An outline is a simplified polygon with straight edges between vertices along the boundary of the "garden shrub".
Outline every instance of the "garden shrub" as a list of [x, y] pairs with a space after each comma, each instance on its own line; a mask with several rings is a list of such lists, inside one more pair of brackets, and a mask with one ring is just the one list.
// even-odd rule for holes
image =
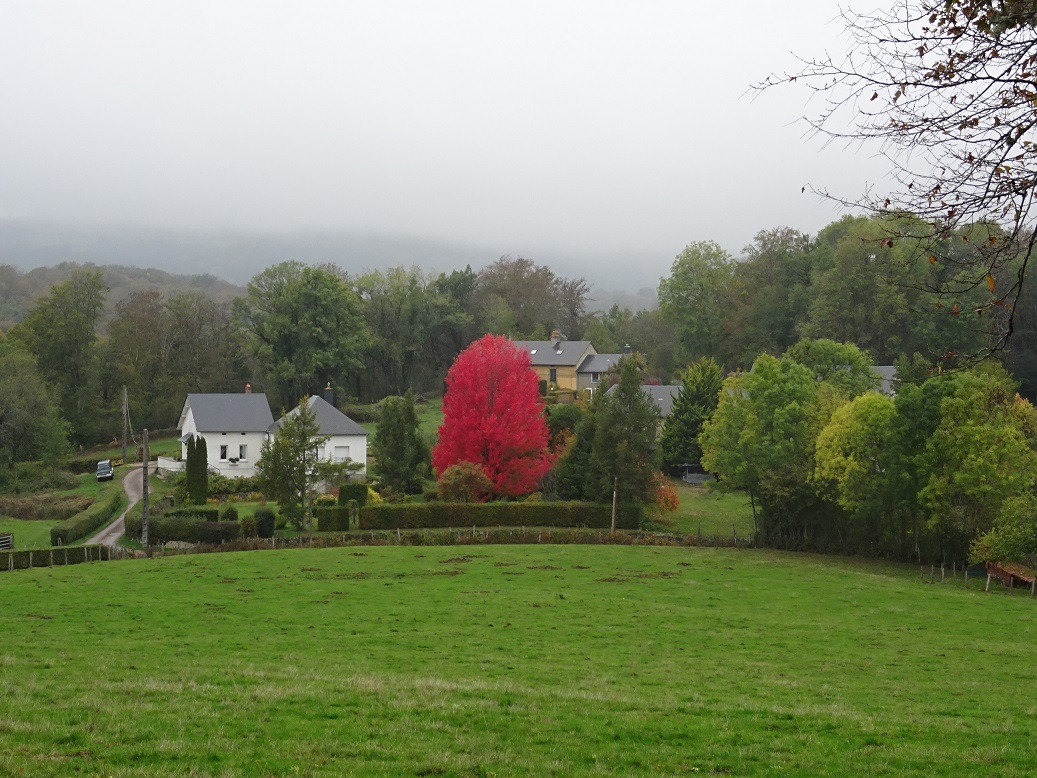
[[[380, 529], [517, 526], [610, 528], [611, 524], [611, 505], [580, 502], [492, 502], [488, 503], [434, 503], [368, 506], [361, 511], [359, 528], [367, 530]], [[625, 529], [638, 528], [641, 517], [640, 512], [624, 504], [617, 513], [617, 527]]]
[[93, 500], [88, 497], [77, 495], [43, 494], [0, 497], [0, 515], [26, 520], [63, 521], [83, 511], [91, 505]]
[[239, 522], [241, 529], [241, 536], [247, 538], [258, 537], [258, 522], [256, 516], [252, 515], [253, 516], [242, 516]]
[[107, 560], [111, 559], [111, 551], [107, 546], [92, 545], [90, 546], [77, 546], [60, 548], [11, 551], [0, 552], [0, 571], [29, 569], [31, 564], [32, 568], [52, 566], [60, 566], [84, 563], [90, 561]]
[[270, 508], [263, 507], [256, 510], [254, 515], [257, 525], [257, 533], [260, 538], [272, 538], [274, 534], [276, 521], [274, 511]]
[[317, 521], [317, 529], [320, 531], [345, 531], [350, 529], [350, 505], [332, 505], [330, 506], [314, 506], [314, 516]]
[[238, 512], [236, 506], [232, 505], [226, 505], [220, 513], [220, 521], [238, 521]]
[[97, 500], [84, 510], [67, 519], [51, 528], [51, 543], [55, 546], [65, 545], [86, 536], [100, 528], [109, 521], [122, 505], [123, 492], [114, 490], [107, 495]]
[[350, 500], [354, 500], [362, 507], [367, 503], [369, 488], [366, 483], [349, 482], [341, 486], [339, 490], [338, 501], [339, 505], [343, 506], [347, 505]]
[[[167, 516], [149, 517], [149, 544], [162, 543], [170, 541], [216, 544], [236, 539], [242, 536], [242, 527], [238, 522], [228, 521], [206, 521], [186, 516]], [[126, 534], [136, 539], [140, 538], [142, 523], [140, 517], [126, 517]]]
[[219, 506], [215, 505], [204, 505], [196, 506], [188, 505], [175, 508], [163, 515], [167, 518], [189, 518], [206, 521], [214, 522], [219, 520]]

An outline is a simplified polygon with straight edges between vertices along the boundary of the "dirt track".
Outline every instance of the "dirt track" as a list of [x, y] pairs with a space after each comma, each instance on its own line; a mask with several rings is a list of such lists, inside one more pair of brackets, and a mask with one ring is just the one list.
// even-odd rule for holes
[[[124, 533], [125, 529], [124, 519], [129, 510], [143, 497], [143, 467], [137, 467], [125, 475], [122, 480], [123, 487], [128, 497], [128, 502], [125, 510], [115, 520], [93, 536], [85, 541], [84, 544], [101, 544], [109, 546], [115, 546]], [[152, 474], [155, 467], [152, 465]]]

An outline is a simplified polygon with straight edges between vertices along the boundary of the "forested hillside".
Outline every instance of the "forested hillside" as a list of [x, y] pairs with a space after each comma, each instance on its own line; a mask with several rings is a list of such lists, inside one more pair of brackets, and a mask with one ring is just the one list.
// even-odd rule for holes
[[[646, 377], [668, 382], [696, 357], [711, 356], [727, 371], [749, 368], [761, 353], [779, 355], [804, 336], [857, 344], [874, 364], [898, 363], [903, 377], [925, 377], [982, 356], [1013, 325], [1009, 350], [994, 353], [1032, 396], [1035, 384], [1037, 297], [1028, 278], [1017, 306], [989, 304], [1009, 278], [989, 277], [984, 285], [962, 284], [953, 262], [938, 261], [920, 241], [888, 239], [888, 225], [874, 218], [845, 217], [811, 236], [790, 228], [761, 231], [738, 259], [711, 242], [692, 243], [675, 258], [670, 275], [660, 280], [658, 308], [634, 311], [617, 306], [595, 313], [586, 280], [559, 276], [551, 268], [528, 259], [503, 257], [477, 272], [468, 267], [438, 274], [404, 267], [353, 275], [335, 266], [282, 262], [255, 275], [244, 290], [210, 276], [174, 276], [160, 271], [65, 264], [24, 273], [0, 266], [0, 312], [3, 322], [0, 359], [32, 368], [18, 370], [19, 395], [10, 370], [0, 370], [0, 396], [48, 399], [61, 413], [35, 413], [17, 430], [8, 422], [0, 436], [3, 459], [36, 456], [65, 435], [74, 446], [110, 440], [120, 427], [121, 386], [128, 386], [134, 426], [171, 427], [189, 391], [240, 391], [246, 382], [269, 395], [275, 409], [293, 406], [301, 395], [320, 391], [329, 381], [341, 397], [367, 403], [408, 390], [438, 396], [447, 367], [461, 350], [484, 332], [541, 340], [557, 329], [569, 339], [589, 339], [602, 354], [620, 352], [627, 343], [643, 355]], [[948, 236], [939, 256], [968, 258], [978, 242], [994, 235], [978, 228]], [[48, 418], [63, 418], [64, 427], [51, 436], [33, 427]]]
[[227, 302], [241, 293], [242, 288], [213, 275], [178, 275], [155, 269], [113, 265], [81, 265], [70, 261], [53, 266], [37, 268], [23, 272], [10, 265], [0, 263], [0, 330], [5, 330], [24, 319], [38, 298], [47, 293], [53, 285], [64, 281], [79, 270], [97, 270], [108, 290], [101, 318], [102, 323], [108, 321], [114, 314], [117, 303], [134, 292], [154, 288], [168, 295], [186, 291], [202, 291], [220, 301]]

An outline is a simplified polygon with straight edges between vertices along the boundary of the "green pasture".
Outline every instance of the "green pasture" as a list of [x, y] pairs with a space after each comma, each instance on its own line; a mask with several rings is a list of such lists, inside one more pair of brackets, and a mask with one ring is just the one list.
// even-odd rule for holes
[[747, 494], [743, 492], [722, 492], [711, 488], [707, 485], [691, 485], [676, 479], [671, 479], [677, 490], [680, 504], [676, 511], [663, 515], [661, 522], [672, 531], [690, 534], [701, 534], [708, 537], [730, 538], [735, 535], [740, 538], [746, 538], [755, 531], [751, 507]]
[[0, 533], [14, 533], [14, 550], [30, 550], [51, 547], [50, 530], [59, 522], [40, 520], [23, 520], [6, 517], [0, 517]]
[[[429, 401], [415, 403], [420, 433], [431, 446], [436, 441], [439, 426], [443, 423], [442, 398], [436, 398]], [[377, 430], [378, 422], [365, 422], [361, 424], [373, 439]]]
[[774, 552], [619, 546], [468, 546], [343, 548], [177, 556], [0, 574], [0, 609], [5, 615], [0, 654], [0, 774], [209, 775], [646, 775], [679, 774], [1033, 775], [1037, 770], [1034, 721], [1037, 713], [1037, 601], [919, 581], [916, 567]]

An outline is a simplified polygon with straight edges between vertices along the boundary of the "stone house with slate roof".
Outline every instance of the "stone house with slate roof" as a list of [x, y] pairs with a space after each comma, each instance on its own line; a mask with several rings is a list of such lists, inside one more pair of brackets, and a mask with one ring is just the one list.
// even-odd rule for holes
[[590, 341], [570, 341], [554, 335], [550, 341], [530, 341], [522, 340], [514, 341], [515, 345], [529, 355], [532, 366], [538, 375], [538, 379], [555, 385], [560, 389], [576, 391], [578, 387], [577, 370], [587, 357], [596, 354], [594, 347]]
[[[249, 385], [244, 393], [188, 393], [177, 427], [180, 431], [181, 453], [180, 458], [158, 457], [159, 470], [176, 472], [184, 469], [188, 440], [192, 437], [205, 438], [209, 470], [229, 477], [251, 477], [256, 475], [256, 465], [260, 457], [263, 443], [271, 438], [283, 420], [274, 421], [266, 395], [262, 393], [252, 393]], [[338, 463], [349, 459], [366, 467], [367, 451], [367, 431], [336, 408], [325, 398], [311, 396], [308, 400], [320, 426], [320, 434], [330, 436], [327, 442], [317, 449], [321, 457]], [[298, 413], [297, 407], [285, 415]]]

